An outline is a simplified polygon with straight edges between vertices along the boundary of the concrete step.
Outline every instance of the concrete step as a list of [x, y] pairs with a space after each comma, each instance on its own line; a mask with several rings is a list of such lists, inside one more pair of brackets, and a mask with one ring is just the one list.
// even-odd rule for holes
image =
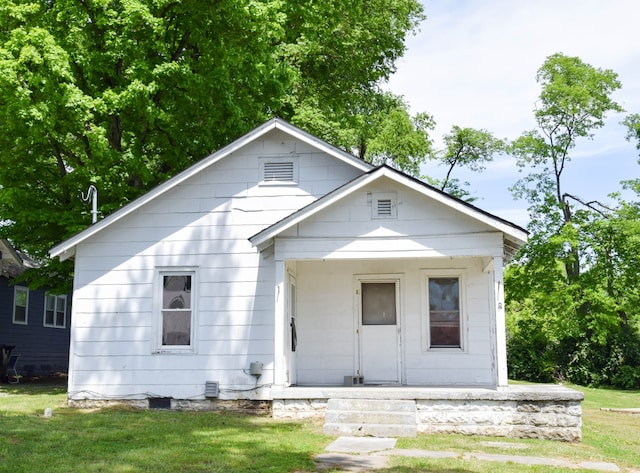
[[417, 433], [416, 425], [384, 424], [364, 424], [356, 423], [352, 424], [344, 423], [325, 423], [323, 427], [323, 433], [327, 435], [361, 437], [359, 436], [386, 437], [415, 437]]
[[404, 437], [415, 436], [417, 431], [416, 424], [416, 405], [414, 400], [357, 399], [347, 399], [335, 398], [328, 400], [323, 430], [325, 434], [334, 435], [389, 437]]
[[415, 412], [381, 411], [376, 411], [370, 410], [366, 411], [360, 410], [328, 410], [325, 414], [325, 422], [330, 423], [360, 423], [383, 424], [403, 424], [416, 425], [416, 416]]
[[406, 412], [415, 413], [416, 409], [416, 404], [414, 400], [400, 400], [378, 399], [367, 399], [351, 398], [347, 399], [337, 398], [330, 398], [327, 403], [327, 409], [332, 410], [341, 410], [352, 411], [356, 410], [365, 411], [383, 411]]

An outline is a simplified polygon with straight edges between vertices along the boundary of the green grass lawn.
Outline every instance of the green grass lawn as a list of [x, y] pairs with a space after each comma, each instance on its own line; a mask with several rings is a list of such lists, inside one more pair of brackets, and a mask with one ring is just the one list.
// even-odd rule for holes
[[[267, 417], [208, 412], [201, 413], [113, 408], [94, 410], [78, 410], [65, 407], [65, 386], [26, 384], [0, 386], [0, 472], [241, 472], [315, 472], [313, 457], [334, 439], [323, 435], [320, 423], [276, 421]], [[535, 440], [483, 438], [452, 435], [421, 435], [414, 439], [399, 439], [397, 447], [460, 452], [478, 452], [552, 457], [580, 461], [609, 461], [625, 469], [640, 466], [640, 415], [601, 411], [601, 407], [620, 408], [640, 408], [640, 392], [578, 388], [586, 394], [583, 409], [583, 442], [576, 444]], [[414, 473], [423, 472], [550, 472], [563, 470], [457, 459], [438, 460], [394, 457], [388, 472]], [[53, 408], [54, 416], [48, 419], [42, 414], [47, 407]], [[496, 441], [510, 443], [514, 448], [486, 444]]]

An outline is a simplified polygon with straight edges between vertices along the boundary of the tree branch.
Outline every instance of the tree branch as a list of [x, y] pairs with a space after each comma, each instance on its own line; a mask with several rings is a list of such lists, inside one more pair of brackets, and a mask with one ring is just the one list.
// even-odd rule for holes
[[[610, 215], [605, 212], [608, 211], [613, 212], [614, 210], [607, 206], [596, 200], [586, 202], [578, 197], [564, 192], [563, 197], [563, 201], [567, 198], [571, 198], [571, 199], [596, 212], [605, 218], [610, 218]], [[605, 210], [601, 209], [607, 209]]]

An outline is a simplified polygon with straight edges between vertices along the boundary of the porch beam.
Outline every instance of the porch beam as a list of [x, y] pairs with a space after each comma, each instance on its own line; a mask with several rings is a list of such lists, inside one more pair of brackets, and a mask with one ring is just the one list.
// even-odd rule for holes
[[332, 237], [321, 238], [311, 237], [280, 237], [275, 240], [275, 258], [279, 260], [292, 259], [365, 259], [373, 256], [377, 259], [394, 259], [448, 257], [491, 257], [502, 256], [504, 252], [501, 234], [493, 233], [476, 233], [472, 234], [401, 237], [340, 238]]

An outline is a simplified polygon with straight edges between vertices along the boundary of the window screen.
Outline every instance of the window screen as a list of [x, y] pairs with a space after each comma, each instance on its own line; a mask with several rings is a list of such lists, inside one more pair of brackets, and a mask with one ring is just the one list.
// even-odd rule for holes
[[375, 283], [361, 283], [362, 311], [362, 325], [396, 325], [396, 283]]
[[192, 275], [189, 274], [185, 275], [163, 275], [162, 302], [162, 345], [169, 346], [186, 346], [191, 344], [192, 302]]
[[429, 314], [430, 346], [434, 348], [447, 347], [461, 347], [460, 316], [459, 285], [458, 278], [448, 277], [450, 278], [429, 278], [428, 282], [429, 302]]

